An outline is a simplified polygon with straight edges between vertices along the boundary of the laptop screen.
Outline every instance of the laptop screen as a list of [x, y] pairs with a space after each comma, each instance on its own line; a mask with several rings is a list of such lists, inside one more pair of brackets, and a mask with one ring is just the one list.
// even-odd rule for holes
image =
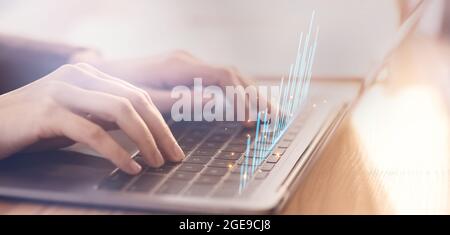
[[397, 0], [400, 11], [400, 17], [402, 22], [406, 21], [411, 14], [425, 1], [421, 0]]
[[431, 1], [423, 0], [401, 0], [397, 1], [400, 13], [400, 19], [398, 28], [396, 32], [393, 36], [391, 40], [390, 45], [385, 48], [384, 56], [380, 60], [376, 66], [374, 66], [368, 75], [365, 84], [366, 86], [374, 83], [377, 79], [381, 79], [378, 75], [380, 70], [384, 67], [387, 60], [394, 51], [415, 32], [419, 29], [419, 24], [422, 19], [426, 9], [429, 5]]

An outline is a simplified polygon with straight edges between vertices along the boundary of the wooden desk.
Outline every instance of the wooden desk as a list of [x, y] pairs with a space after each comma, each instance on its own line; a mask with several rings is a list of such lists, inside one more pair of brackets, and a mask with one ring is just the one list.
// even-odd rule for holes
[[[343, 124], [325, 149], [307, 177], [283, 212], [287, 214], [449, 214], [449, 152], [448, 148], [449, 140], [448, 118], [439, 125], [429, 127], [435, 136], [426, 136], [401, 139], [401, 136], [410, 135], [409, 131], [392, 138], [385, 137], [385, 129], [381, 131], [369, 128], [363, 131], [372, 132], [367, 139], [374, 146], [365, 146], [360, 139], [364, 139], [355, 128], [350, 116]], [[417, 135], [425, 134], [422, 127], [418, 127]], [[390, 133], [405, 131], [402, 127]], [[397, 143], [391, 143], [392, 139], [397, 139]], [[411, 125], [418, 124], [414, 120]], [[413, 142], [419, 144], [414, 146]], [[403, 127], [411, 126], [408, 124]]]

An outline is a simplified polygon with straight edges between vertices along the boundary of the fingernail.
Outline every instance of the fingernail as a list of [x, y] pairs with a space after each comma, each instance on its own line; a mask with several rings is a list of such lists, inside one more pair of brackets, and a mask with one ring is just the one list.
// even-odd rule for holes
[[155, 160], [155, 166], [157, 167], [161, 167], [164, 163], [165, 162], [161, 155], [158, 155]]
[[179, 145], [177, 143], [176, 148], [176, 154], [177, 160], [181, 161], [182, 160], [185, 158], [185, 155], [183, 151]]
[[133, 173], [137, 174], [138, 173], [142, 170], [142, 168], [137, 162], [133, 161], [131, 161], [130, 166], [131, 169]]

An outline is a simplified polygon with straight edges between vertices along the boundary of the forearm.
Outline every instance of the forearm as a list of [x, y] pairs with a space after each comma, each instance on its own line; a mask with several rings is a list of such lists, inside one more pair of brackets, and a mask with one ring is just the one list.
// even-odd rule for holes
[[73, 56], [79, 53], [87, 51], [87, 50], [83, 48], [54, 43], [36, 41], [12, 36], [0, 35], [0, 94], [16, 89], [44, 76], [57, 68], [63, 64], [68, 63]]

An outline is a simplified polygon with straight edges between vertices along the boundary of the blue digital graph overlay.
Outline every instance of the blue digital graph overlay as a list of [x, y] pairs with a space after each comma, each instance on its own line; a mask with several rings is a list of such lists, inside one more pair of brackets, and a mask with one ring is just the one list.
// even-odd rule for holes
[[[290, 65], [288, 80], [282, 77], [279, 88], [279, 95], [277, 103], [272, 108], [276, 107], [275, 113], [271, 112], [276, 117], [268, 118], [268, 110], [263, 111], [258, 113], [255, 133], [253, 141], [250, 135], [247, 135], [246, 148], [244, 155], [244, 161], [240, 167], [240, 179], [239, 192], [242, 192], [251, 178], [258, 172], [258, 167], [265, 161], [268, 156], [276, 146], [279, 140], [291, 123], [297, 116], [301, 112], [303, 105], [307, 99], [311, 81], [312, 69], [320, 30], [319, 26], [315, 26], [315, 32], [313, 32], [315, 15], [315, 11], [313, 11], [310, 22], [308, 32], [304, 40], [304, 34], [301, 32], [295, 63]], [[277, 155], [274, 157], [281, 157]]]

